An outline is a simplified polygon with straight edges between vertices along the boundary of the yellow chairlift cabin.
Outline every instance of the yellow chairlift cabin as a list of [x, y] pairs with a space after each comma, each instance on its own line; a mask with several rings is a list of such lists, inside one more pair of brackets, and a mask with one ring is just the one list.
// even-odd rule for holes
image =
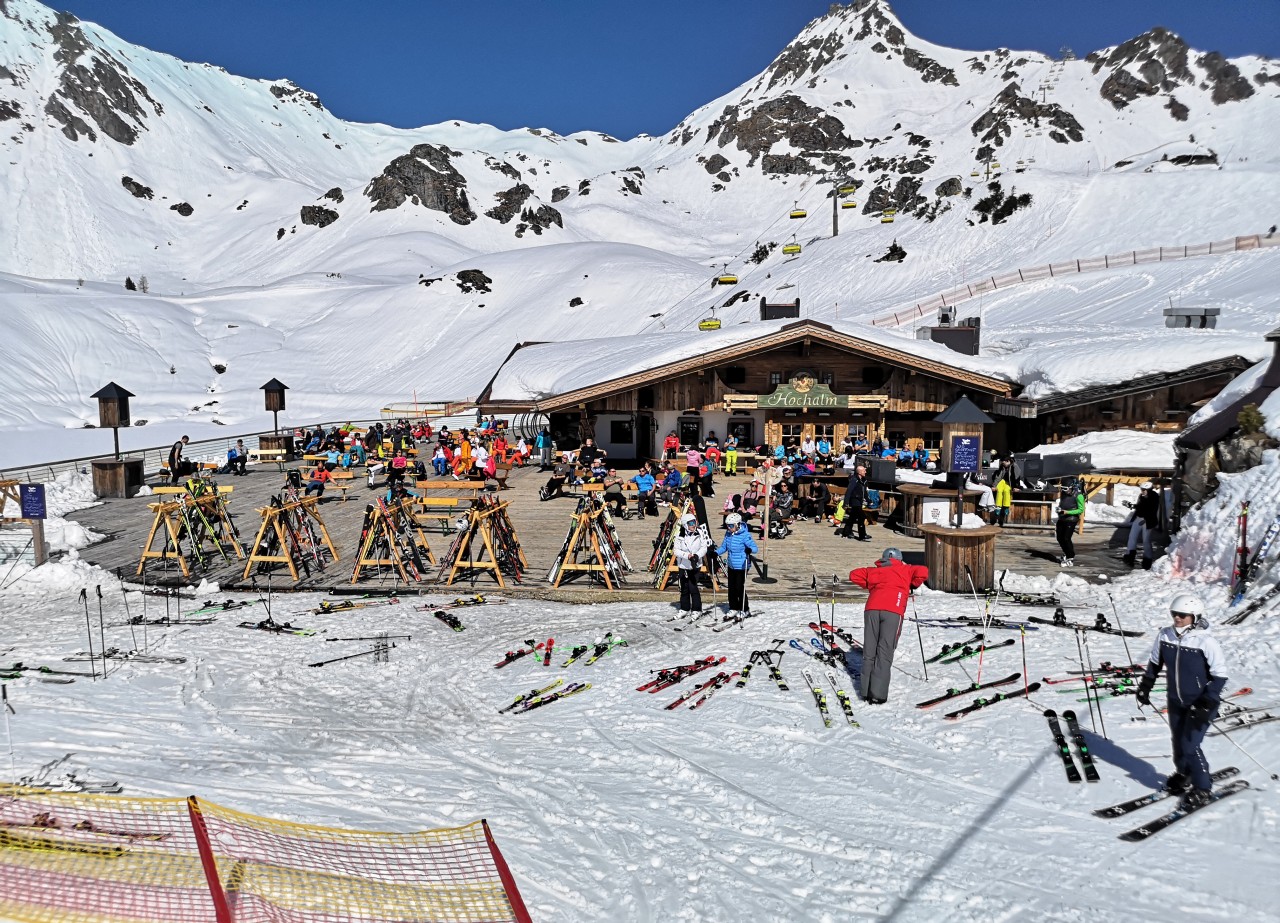
[[894, 215], [886, 212], [882, 215], [881, 220], [880, 218], [881, 223], [894, 223]]
[[804, 219], [807, 215], [807, 211], [798, 207], [798, 202], [794, 203], [795, 207], [790, 212], [789, 218], [794, 219]]
[[724, 264], [722, 273], [715, 279], [715, 284], [720, 285], [736, 285], [738, 282], [738, 275], [727, 272], [727, 264]]
[[794, 255], [802, 253], [802, 246], [796, 241], [794, 235], [791, 243], [785, 244], [782, 248], [783, 255]]
[[721, 329], [721, 320], [717, 318], [708, 318], [698, 322], [698, 329], [701, 331], [709, 331]]
[[855, 193], [857, 188], [856, 184], [848, 183], [838, 187], [838, 194], [841, 196], [847, 196]]
[[993, 170], [997, 170], [1001, 169], [1001, 165], [997, 162], [992, 162], [990, 166]]
[[856, 207], [857, 203], [853, 200], [845, 200], [841, 202], [841, 209], [851, 209]]
[[883, 209], [883, 213], [891, 216], [896, 215], [897, 210], [896, 207], [892, 207]]
[[974, 169], [973, 171], [972, 169], [970, 176], [975, 178], [980, 176], [980, 172], [976, 169]]

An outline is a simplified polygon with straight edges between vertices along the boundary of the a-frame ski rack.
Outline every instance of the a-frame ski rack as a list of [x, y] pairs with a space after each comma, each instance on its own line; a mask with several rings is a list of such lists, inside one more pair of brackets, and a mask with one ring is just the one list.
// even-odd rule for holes
[[[0, 480], [0, 518], [4, 521], [21, 521], [20, 480]], [[3, 517], [3, 512], [11, 500], [20, 515], [14, 517]]]
[[[615, 589], [608, 567], [603, 563], [604, 558], [594, 521], [603, 513], [604, 507], [601, 505], [576, 514], [572, 532], [563, 561], [559, 567], [553, 586], [558, 587], [564, 579], [567, 572], [576, 572], [599, 573], [609, 591]], [[592, 563], [578, 563], [577, 559], [579, 552], [589, 552]]]
[[[466, 514], [468, 520], [467, 535], [457, 544], [452, 563], [444, 562], [450, 569], [444, 585], [451, 586], [457, 578], [460, 570], [472, 574], [478, 571], [490, 571], [500, 588], [505, 588], [505, 583], [495, 549], [496, 539], [494, 532], [496, 520], [499, 516], [515, 542], [516, 552], [523, 567], [527, 568], [527, 560], [515, 534], [515, 530], [505, 512], [509, 504], [508, 500], [497, 503], [474, 505]], [[483, 550], [478, 558], [471, 558], [471, 550], [478, 534]]]
[[[668, 562], [660, 575], [655, 589], [662, 590], [666, 589], [672, 579], [672, 574], [678, 574], [679, 568], [673, 553], [665, 555]], [[670, 507], [668, 517], [675, 517], [671, 524], [674, 531], [674, 536], [679, 537], [680, 521], [686, 513], [693, 512], [693, 505], [691, 500], [685, 499], [678, 513], [675, 506]], [[714, 569], [710, 565], [711, 551], [715, 546], [708, 535], [709, 547], [708, 552], [704, 557], [699, 569], [707, 574], [714, 589], [720, 590]]]
[[[406, 498], [383, 509], [373, 506], [375, 516], [358, 552], [351, 580], [352, 584], [358, 582], [365, 568], [393, 567], [400, 579], [407, 583], [411, 581], [397, 537], [401, 529], [395, 517], [403, 517], [403, 528], [408, 534], [407, 538], [417, 546], [431, 564], [437, 563], [424, 532], [411, 510], [412, 498]], [[386, 557], [377, 557], [377, 549], [386, 548]], [[420, 581], [424, 578], [420, 572], [416, 580]]]
[[[244, 558], [244, 551], [234, 537], [234, 531], [224, 504], [218, 502], [217, 497], [212, 494], [194, 498], [188, 494], [182, 501], [163, 501], [147, 504], [154, 514], [153, 523], [143, 548], [135, 575], [141, 575], [149, 559], [176, 560], [184, 577], [191, 577], [187, 555], [182, 552], [181, 539], [184, 531], [193, 553], [197, 546], [203, 553], [206, 541], [214, 546], [208, 554], [225, 556], [227, 547], [233, 550], [238, 558]], [[153, 547], [159, 535], [162, 539], [162, 546], [158, 550]], [[174, 488], [173, 492], [186, 493], [185, 489]], [[207, 521], [210, 528], [200, 528]]]
[[[254, 565], [261, 563], [270, 564], [283, 563], [287, 565], [295, 583], [299, 580], [298, 564], [291, 552], [293, 544], [285, 518], [289, 513], [296, 512], [313, 520], [318, 528], [320, 537], [335, 563], [339, 560], [339, 556], [317, 507], [319, 496], [305, 496], [300, 498], [256, 510], [262, 517], [262, 522], [255, 539], [242, 576], [242, 580], [247, 580]], [[276, 555], [263, 553], [264, 541], [269, 535], [273, 535], [279, 544]]]

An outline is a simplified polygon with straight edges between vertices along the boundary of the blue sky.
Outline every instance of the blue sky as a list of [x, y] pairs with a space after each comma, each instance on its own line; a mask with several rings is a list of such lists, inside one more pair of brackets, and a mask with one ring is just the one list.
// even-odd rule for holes
[[[261, 0], [52, 0], [52, 5], [101, 24], [131, 42], [250, 77], [289, 78], [315, 93], [340, 118], [410, 127], [453, 119], [490, 123], [506, 129], [537, 126], [565, 133], [592, 129], [624, 138], [667, 132], [687, 114], [759, 73], [810, 20], [827, 12], [829, 0], [654, 0], [626, 3], [609, 0]], [[896, 0], [891, 6], [910, 32], [936, 44], [977, 51], [1005, 47], [1055, 53], [1066, 44], [1079, 55], [1126, 40], [1158, 24], [1174, 30], [1197, 50], [1280, 57], [1280, 0]]]

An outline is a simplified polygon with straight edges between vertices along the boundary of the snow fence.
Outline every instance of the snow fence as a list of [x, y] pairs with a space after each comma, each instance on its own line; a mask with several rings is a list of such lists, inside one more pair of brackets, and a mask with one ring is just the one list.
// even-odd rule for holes
[[530, 916], [484, 819], [465, 826], [402, 834], [345, 830], [297, 824], [247, 814], [195, 799], [144, 799], [11, 788], [0, 793], [0, 919], [33, 923], [344, 923], [355, 919], [367, 923], [490, 923], [495, 920], [528, 923]]

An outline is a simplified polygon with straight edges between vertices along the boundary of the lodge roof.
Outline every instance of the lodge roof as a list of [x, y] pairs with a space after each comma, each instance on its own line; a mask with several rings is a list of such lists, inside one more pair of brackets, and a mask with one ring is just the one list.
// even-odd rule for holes
[[938, 344], [910, 339], [862, 324], [843, 322], [828, 324], [806, 319], [800, 321], [755, 323], [713, 332], [677, 332], [533, 344], [514, 350], [480, 397], [484, 406], [535, 406], [546, 411], [640, 387], [677, 375], [728, 363], [743, 356], [808, 339], [863, 354], [989, 394], [1006, 395], [1014, 388], [1014, 380], [1004, 361], [962, 355]]

